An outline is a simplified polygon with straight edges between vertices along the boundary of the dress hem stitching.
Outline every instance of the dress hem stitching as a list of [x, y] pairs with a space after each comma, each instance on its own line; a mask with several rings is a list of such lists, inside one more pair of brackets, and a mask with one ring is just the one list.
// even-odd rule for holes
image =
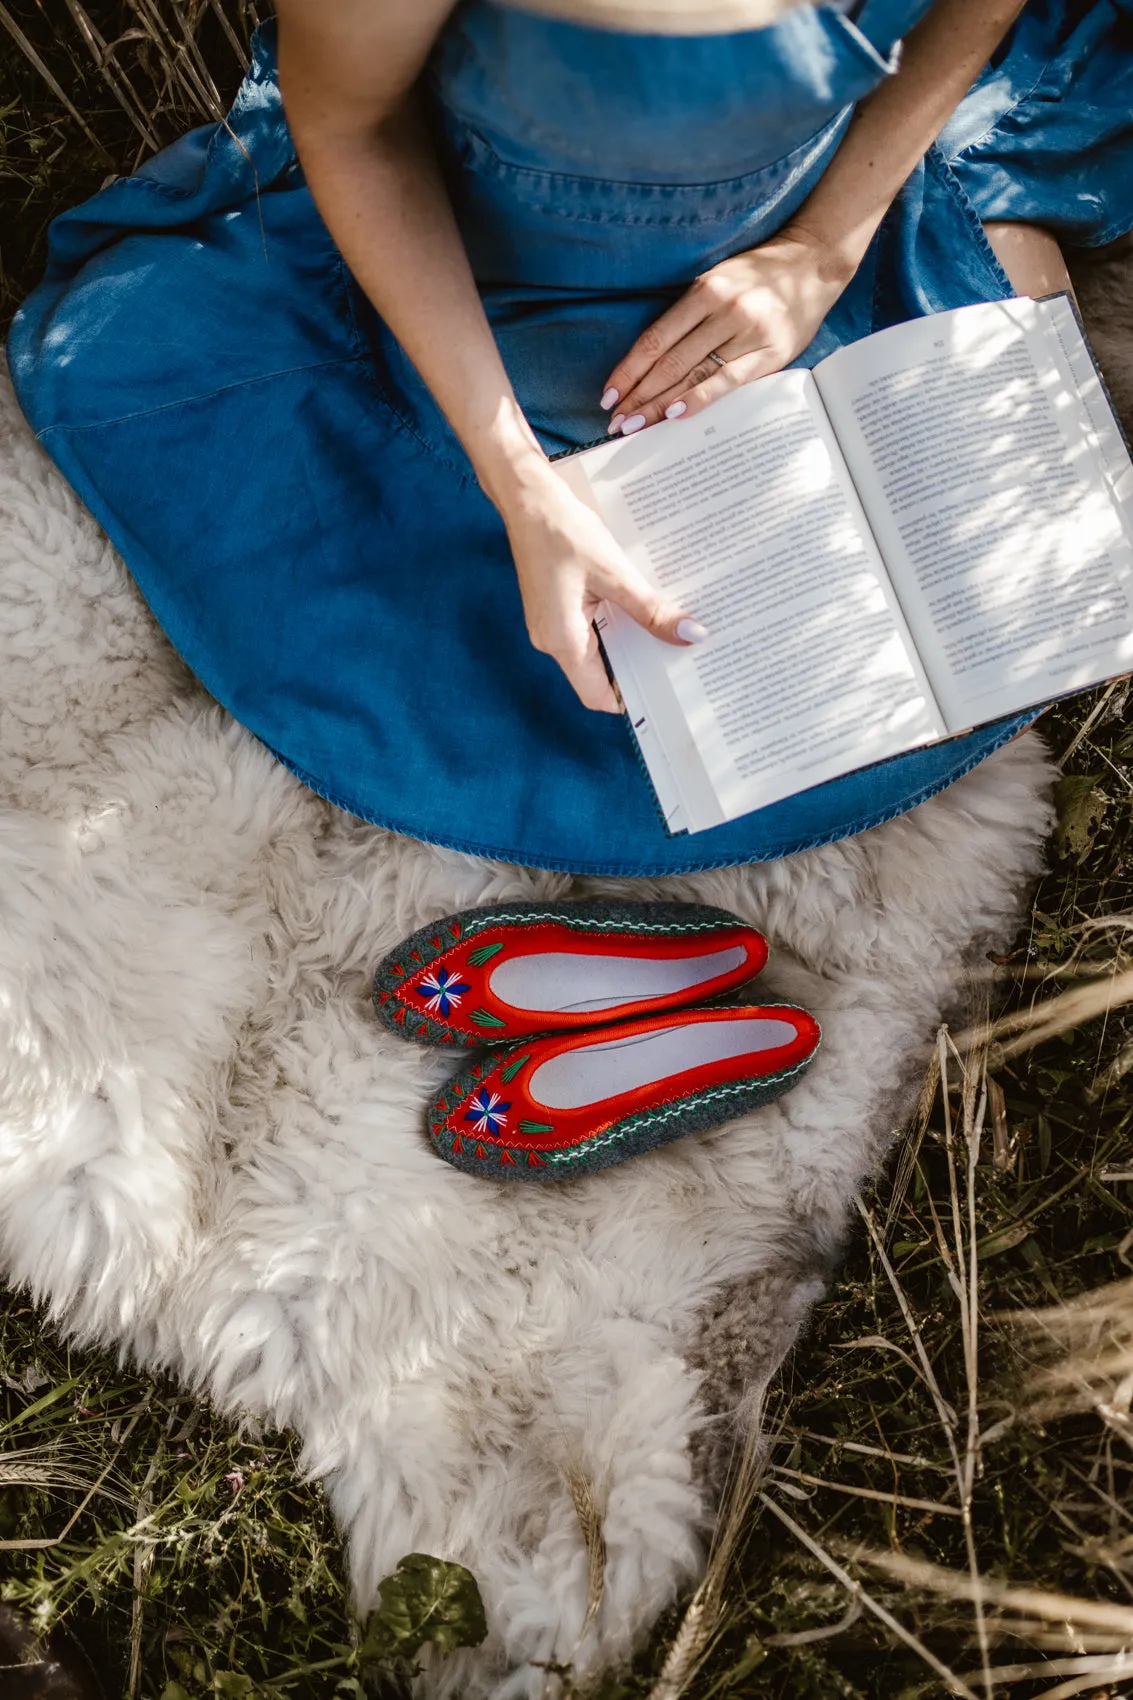
[[259, 739], [274, 757], [306, 787], [327, 802], [362, 821], [401, 836], [479, 858], [589, 877], [651, 878], [775, 861], [855, 836], [900, 817], [960, 779], [1038, 720], [1039, 714], [1013, 718], [995, 743], [970, 759], [938, 784], [925, 786], [898, 804], [853, 823], [840, 825], [823, 834], [783, 846], [772, 855], [761, 857], [714, 858], [677, 864], [633, 864], [580, 862], [496, 848], [412, 830], [364, 809], [313, 779], [305, 770], [264, 739]]

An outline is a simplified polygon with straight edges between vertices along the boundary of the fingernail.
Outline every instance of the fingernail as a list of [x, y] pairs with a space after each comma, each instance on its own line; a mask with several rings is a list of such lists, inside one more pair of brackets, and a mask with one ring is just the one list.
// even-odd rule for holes
[[643, 428], [647, 423], [646, 417], [640, 414], [636, 414], [625, 420], [622, 426], [622, 434], [625, 435], [633, 434]]
[[603, 410], [609, 410], [620, 398], [620, 393], [615, 387], [608, 387], [604, 393], [601, 399], [600, 405]]
[[710, 635], [706, 627], [694, 618], [686, 617], [680, 620], [676, 627], [676, 636], [688, 644], [697, 644], [707, 639]]
[[679, 400], [668, 407], [665, 411], [665, 417], [669, 419], [674, 419], [683, 415], [687, 410], [687, 405], [683, 400]]
[[608, 427], [608, 434], [612, 434], [618, 431], [622, 424], [625, 416], [622, 414], [617, 414], [611, 421]]

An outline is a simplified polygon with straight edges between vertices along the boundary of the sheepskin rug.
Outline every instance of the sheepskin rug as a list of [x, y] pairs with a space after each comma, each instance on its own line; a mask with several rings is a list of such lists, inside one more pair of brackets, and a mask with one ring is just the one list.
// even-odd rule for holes
[[[31, 438], [0, 375], [0, 1267], [79, 1339], [124, 1347], [139, 1364], [168, 1369], [227, 1408], [296, 1429], [345, 1529], [360, 1609], [404, 1554], [420, 1550], [464, 1562], [480, 1581], [491, 1629], [483, 1648], [431, 1666], [427, 1694], [526, 1698], [544, 1688], [535, 1660], [571, 1661], [581, 1675], [621, 1660], [702, 1565], [713, 1518], [713, 1465], [737, 1421], [756, 1422], [760, 1393], [788, 1349], [844, 1238], [854, 1189], [881, 1160], [971, 956], [1010, 938], [1048, 826], [1050, 761], [1031, 733], [914, 813], [857, 838], [778, 863], [660, 881], [588, 881], [477, 860], [394, 836], [348, 817], [306, 791], [200, 690], [160, 636], [115, 554]], [[784, 1100], [724, 1129], [555, 1189], [482, 1183], [442, 1165], [426, 1145], [422, 1107], [452, 1061], [400, 1042], [371, 1019], [367, 982], [376, 957], [432, 917], [482, 902], [614, 892], [721, 904], [764, 929], [773, 943], [767, 985], [818, 1014], [826, 1042], [812, 1073]], [[585, 1633], [587, 1556], [567, 1477], [587, 1479], [601, 1512], [607, 1559], [602, 1605]]]

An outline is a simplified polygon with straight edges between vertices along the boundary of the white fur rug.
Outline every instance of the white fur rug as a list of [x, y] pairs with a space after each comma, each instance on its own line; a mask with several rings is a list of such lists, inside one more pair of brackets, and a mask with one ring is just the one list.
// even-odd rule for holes
[[[302, 788], [199, 690], [159, 636], [115, 555], [28, 435], [0, 376], [0, 1264], [81, 1338], [126, 1346], [143, 1365], [166, 1367], [223, 1403], [296, 1428], [348, 1534], [354, 1583], [363, 1609], [402, 1555], [418, 1549], [465, 1562], [479, 1579], [492, 1628], [484, 1648], [432, 1668], [429, 1695], [535, 1696], [544, 1679], [526, 1660], [569, 1659], [584, 1673], [621, 1658], [700, 1566], [711, 1518], [710, 1439], [741, 1409], [749, 1414], [820, 1289], [856, 1184], [880, 1160], [968, 954], [1010, 936], [1048, 824], [1048, 760], [1031, 734], [913, 814], [860, 838], [775, 864], [658, 882], [590, 882], [484, 862], [395, 837], [346, 817]], [[367, 980], [376, 957], [427, 919], [474, 903], [605, 889], [718, 903], [761, 925], [773, 942], [768, 984], [816, 1012], [826, 1035], [819, 1063], [788, 1098], [729, 1127], [558, 1189], [495, 1186], [455, 1173], [428, 1150], [421, 1122], [426, 1093], [451, 1064], [387, 1035], [370, 1016]], [[602, 1608], [580, 1647], [588, 1563], [564, 1468], [586, 1473], [602, 1510], [608, 1559]]]

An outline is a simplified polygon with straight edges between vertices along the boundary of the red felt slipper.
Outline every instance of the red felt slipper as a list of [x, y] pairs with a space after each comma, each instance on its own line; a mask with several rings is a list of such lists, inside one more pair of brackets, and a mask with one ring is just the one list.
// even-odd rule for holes
[[435, 1097], [428, 1111], [428, 1128], [437, 1152], [457, 1168], [490, 1179], [563, 1179], [612, 1165], [693, 1132], [714, 1128], [783, 1094], [802, 1075], [820, 1046], [818, 1022], [799, 1007], [774, 1003], [680, 1011], [579, 1034], [544, 1037], [471, 1063]]
[[449, 916], [418, 931], [383, 959], [374, 974], [373, 999], [378, 1016], [392, 1030], [423, 1043], [474, 1046], [509, 1044], [538, 1033], [586, 1029], [655, 1012], [704, 1003], [733, 992], [761, 970], [768, 956], [764, 936], [726, 912], [697, 905], [673, 903], [526, 903], [487, 906]]

